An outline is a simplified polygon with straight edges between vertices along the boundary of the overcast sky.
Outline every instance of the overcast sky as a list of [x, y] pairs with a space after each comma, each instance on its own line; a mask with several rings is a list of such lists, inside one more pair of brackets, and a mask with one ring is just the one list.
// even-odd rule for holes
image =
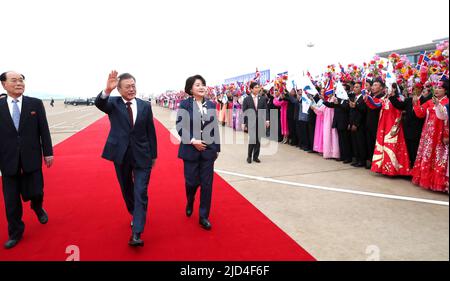
[[[260, 70], [270, 68], [272, 73], [285, 71], [298, 72], [304, 69], [311, 69], [313, 73], [330, 63], [360, 63], [371, 59], [376, 52], [385, 51], [426, 43], [449, 36], [449, 0], [406, 1], [388, 0], [367, 1], [349, 0], [333, 1], [317, 0], [313, 1], [263, 0], [258, 1], [232, 0], [223, 1], [211, 0], [177, 1], [173, 0], [155, 1], [131, 0], [0, 0], [0, 22], [2, 31], [0, 39], [0, 71], [15, 70], [27, 75], [27, 94], [46, 93], [65, 96], [94, 96], [104, 87], [109, 71], [129, 72], [135, 76], [139, 93], [158, 94], [168, 89], [183, 89], [186, 78], [191, 75], [200, 74], [206, 78], [208, 85], [215, 85], [227, 78]], [[305, 47], [308, 41], [316, 45], [312, 48]]]

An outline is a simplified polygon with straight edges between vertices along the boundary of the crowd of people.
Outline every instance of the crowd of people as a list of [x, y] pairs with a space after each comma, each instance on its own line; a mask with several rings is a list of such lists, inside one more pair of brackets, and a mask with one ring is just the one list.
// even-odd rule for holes
[[[438, 44], [436, 52], [424, 53], [416, 65], [411, 64], [406, 57], [393, 54], [385, 62], [377, 56], [370, 62], [359, 67], [352, 64], [346, 70], [339, 64], [340, 72], [336, 71], [334, 65], [329, 66], [321, 79], [314, 79], [308, 74], [314, 89], [310, 87], [293, 87], [289, 92], [286, 86], [287, 75], [276, 78], [274, 83], [261, 87], [258, 95], [266, 97], [268, 110], [277, 110], [279, 131], [275, 139], [284, 144], [295, 146], [309, 153], [316, 153], [327, 159], [334, 159], [353, 166], [369, 169], [374, 172], [389, 176], [398, 176], [411, 177], [413, 183], [426, 189], [448, 193], [448, 148], [449, 132], [448, 121], [449, 117], [448, 100], [448, 41]], [[235, 85], [226, 85], [222, 87], [209, 87], [208, 98], [216, 104], [219, 123], [238, 131], [243, 130], [243, 101], [250, 93], [250, 89], [240, 82]], [[169, 95], [162, 95], [158, 100], [160, 105], [176, 110], [179, 102], [186, 98], [186, 94], [182, 92]], [[343, 87], [345, 96], [339, 92], [338, 86]]]

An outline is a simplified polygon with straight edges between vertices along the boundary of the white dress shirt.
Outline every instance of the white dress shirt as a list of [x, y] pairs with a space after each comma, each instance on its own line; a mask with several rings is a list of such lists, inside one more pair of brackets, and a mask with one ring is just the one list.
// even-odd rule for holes
[[254, 103], [256, 110], [258, 106], [258, 95], [253, 95], [252, 93], [252, 96]]
[[[204, 125], [203, 116], [205, 114], [207, 113], [204, 110], [202, 101], [199, 101], [194, 98], [194, 102], [197, 104], [199, 111], [199, 112], [202, 117], [202, 122]], [[191, 144], [197, 139], [193, 138], [191, 140]]]
[[[130, 106], [132, 110], [133, 116], [133, 124], [137, 123], [136, 122], [137, 116], [137, 102], [135, 98], [131, 100], [130, 99], [131, 104]], [[123, 98], [122, 99], [125, 104], [125, 107], [128, 101]]]
[[[12, 117], [13, 113], [13, 107], [14, 103], [13, 102], [14, 98], [13, 98], [8, 95], [7, 98], [7, 102], [11, 117]], [[17, 104], [19, 109], [20, 114], [21, 113], [23, 97], [21, 94], [21, 96], [17, 98], [18, 102]]]

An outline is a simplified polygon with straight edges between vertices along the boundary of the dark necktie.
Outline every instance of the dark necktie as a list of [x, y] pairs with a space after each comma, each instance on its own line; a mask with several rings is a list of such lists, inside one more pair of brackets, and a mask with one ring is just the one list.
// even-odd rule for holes
[[134, 125], [133, 118], [133, 114], [131, 106], [132, 103], [130, 102], [126, 102], [127, 109], [130, 122], [132, 128]]

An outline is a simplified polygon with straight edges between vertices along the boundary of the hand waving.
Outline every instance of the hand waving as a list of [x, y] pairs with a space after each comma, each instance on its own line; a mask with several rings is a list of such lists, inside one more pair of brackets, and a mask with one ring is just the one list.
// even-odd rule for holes
[[118, 84], [118, 72], [114, 70], [109, 74], [105, 91], [105, 94], [109, 95], [117, 86]]

